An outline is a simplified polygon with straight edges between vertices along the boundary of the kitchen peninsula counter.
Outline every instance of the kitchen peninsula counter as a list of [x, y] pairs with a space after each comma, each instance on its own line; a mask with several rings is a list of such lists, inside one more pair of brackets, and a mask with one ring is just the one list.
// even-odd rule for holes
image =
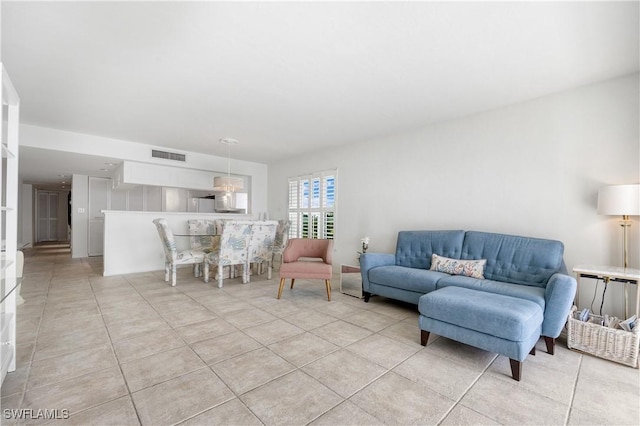
[[[189, 212], [160, 212], [104, 210], [104, 234], [103, 275], [108, 276], [133, 273], [164, 270], [164, 261], [165, 257], [163, 247], [153, 220], [160, 217], [165, 218], [174, 234], [188, 234], [187, 219], [206, 219], [210, 220], [221, 219], [255, 220], [254, 215], [246, 214], [203, 213]], [[175, 237], [178, 251], [189, 248], [189, 237]]]

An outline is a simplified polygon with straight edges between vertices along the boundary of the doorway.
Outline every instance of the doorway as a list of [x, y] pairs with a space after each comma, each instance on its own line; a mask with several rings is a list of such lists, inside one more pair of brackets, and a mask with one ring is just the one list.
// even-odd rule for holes
[[48, 191], [41, 191], [37, 191], [36, 206], [37, 217], [36, 222], [37, 227], [36, 238], [37, 243], [54, 241], [58, 241], [59, 237], [58, 232], [59, 202], [59, 196], [58, 192]]

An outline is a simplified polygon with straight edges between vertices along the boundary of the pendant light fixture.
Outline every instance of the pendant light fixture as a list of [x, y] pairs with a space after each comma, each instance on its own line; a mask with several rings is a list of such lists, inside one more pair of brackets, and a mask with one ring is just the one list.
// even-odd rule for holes
[[244, 189], [244, 179], [239, 177], [232, 177], [230, 174], [230, 151], [231, 145], [235, 145], [239, 143], [238, 140], [231, 138], [222, 138], [219, 142], [227, 145], [228, 154], [227, 169], [227, 176], [218, 176], [214, 177], [214, 190], [228, 192], [235, 192]]

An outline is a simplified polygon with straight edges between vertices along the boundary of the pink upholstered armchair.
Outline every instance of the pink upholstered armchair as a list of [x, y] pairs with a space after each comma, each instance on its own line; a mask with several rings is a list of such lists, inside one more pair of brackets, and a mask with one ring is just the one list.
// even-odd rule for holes
[[325, 239], [318, 239], [297, 238], [289, 240], [283, 254], [282, 264], [280, 268], [280, 283], [277, 298], [280, 299], [286, 278], [291, 278], [291, 289], [293, 288], [295, 279], [299, 278], [304, 279], [321, 279], [325, 280], [327, 295], [329, 302], [331, 298], [332, 258], [333, 244], [333, 240]]

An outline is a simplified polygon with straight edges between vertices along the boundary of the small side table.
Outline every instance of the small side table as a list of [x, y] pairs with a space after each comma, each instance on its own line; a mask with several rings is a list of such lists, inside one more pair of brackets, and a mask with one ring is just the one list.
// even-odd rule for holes
[[576, 275], [578, 291], [576, 293], [576, 305], [579, 309], [579, 291], [581, 278], [588, 278], [602, 280], [605, 282], [618, 282], [624, 284], [624, 313], [625, 319], [628, 318], [628, 284], [636, 284], [636, 293], [635, 314], [640, 316], [640, 288], [638, 284], [640, 280], [640, 270], [631, 268], [627, 268], [607, 266], [578, 265], [573, 268], [573, 271]]
[[361, 271], [359, 266], [356, 266], [341, 264], [340, 281], [340, 292], [352, 296], [359, 298], [363, 298]]

